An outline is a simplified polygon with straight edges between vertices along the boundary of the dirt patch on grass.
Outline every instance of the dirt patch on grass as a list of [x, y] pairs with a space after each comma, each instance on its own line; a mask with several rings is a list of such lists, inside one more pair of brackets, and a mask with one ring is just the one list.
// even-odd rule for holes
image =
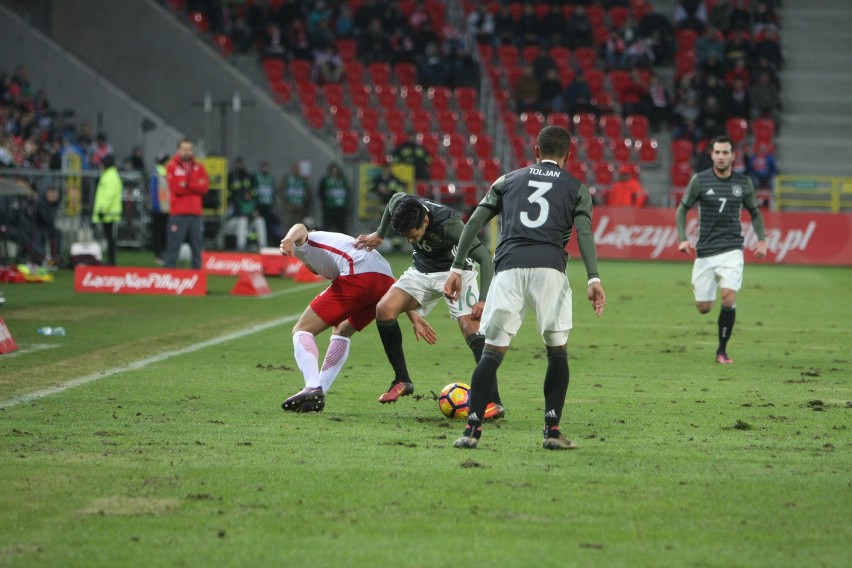
[[112, 496], [94, 500], [88, 505], [77, 512], [82, 515], [107, 515], [111, 516], [162, 515], [169, 513], [181, 503], [180, 499]]

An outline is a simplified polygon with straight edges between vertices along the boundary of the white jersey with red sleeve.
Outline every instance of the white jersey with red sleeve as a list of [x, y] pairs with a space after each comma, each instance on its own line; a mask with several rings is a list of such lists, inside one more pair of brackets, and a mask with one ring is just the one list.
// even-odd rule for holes
[[340, 276], [346, 276], [367, 273], [380, 273], [393, 278], [392, 270], [389, 264], [380, 253], [374, 250], [359, 250], [354, 247], [356, 241], [353, 237], [340, 233], [320, 231], [314, 231], [309, 233], [306, 241], [303, 245], [294, 247], [295, 256], [321, 276], [333, 280]]

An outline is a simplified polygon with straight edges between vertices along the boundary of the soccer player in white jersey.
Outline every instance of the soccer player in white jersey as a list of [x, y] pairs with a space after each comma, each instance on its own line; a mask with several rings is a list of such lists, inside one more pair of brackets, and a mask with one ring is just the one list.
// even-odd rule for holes
[[[312, 271], [331, 280], [331, 284], [313, 299], [293, 328], [293, 343], [296, 362], [304, 377], [306, 387], [283, 402], [282, 407], [285, 411], [306, 412], [321, 412], [325, 405], [325, 396], [347, 359], [350, 347], [350, 337], [370, 324], [375, 317], [376, 305], [395, 281], [389, 263], [376, 250], [359, 250], [354, 247], [355, 239], [345, 234], [318, 231], [310, 232], [304, 224], [298, 223], [291, 228], [280, 244], [281, 254], [298, 258]], [[321, 368], [315, 335], [333, 327], [328, 349]], [[426, 323], [421, 329], [424, 339], [434, 341], [434, 331]], [[408, 314], [413, 318], [419, 318], [418, 314]]]

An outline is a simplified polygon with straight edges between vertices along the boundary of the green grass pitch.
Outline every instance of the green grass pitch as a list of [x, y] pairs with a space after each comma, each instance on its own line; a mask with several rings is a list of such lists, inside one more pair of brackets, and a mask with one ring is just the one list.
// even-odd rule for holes
[[[498, 372], [507, 417], [487, 426], [477, 451], [453, 449], [464, 423], [443, 418], [433, 397], [447, 382], [469, 382], [474, 361], [456, 326], [440, 306], [428, 319], [439, 333], [437, 346], [415, 343], [406, 319], [401, 320], [416, 394], [384, 407], [376, 401], [392, 377], [374, 325], [354, 337], [350, 357], [321, 414], [293, 415], [280, 410], [281, 401], [304, 385], [292, 356], [291, 324], [321, 287], [271, 278], [272, 298], [230, 297], [234, 278], [211, 277], [207, 297], [76, 295], [71, 272], [61, 272], [52, 284], [3, 285], [7, 304], [0, 312], [22, 349], [0, 360], [0, 566], [114, 567], [119, 566], [307, 566], [404, 567], [473, 566], [712, 567], [847, 566], [852, 552], [852, 273], [851, 269], [747, 265], [730, 352], [734, 366], [714, 363], [718, 306], [704, 317], [693, 308], [689, 264], [602, 261], [601, 271], [609, 302], [602, 318], [596, 318], [585, 298], [583, 263], [575, 259], [568, 270], [575, 287], [574, 328], [569, 343], [571, 380], [562, 429], [581, 446], [574, 452], [547, 452], [541, 446], [545, 351], [529, 318]], [[37, 336], [41, 325], [64, 325], [67, 337]], [[124, 264], [149, 262], [146, 255], [122, 252]], [[397, 274], [409, 263], [407, 255], [391, 257]], [[31, 400], [28, 394], [52, 388], [57, 392]], [[323, 353], [328, 333], [318, 339]]]

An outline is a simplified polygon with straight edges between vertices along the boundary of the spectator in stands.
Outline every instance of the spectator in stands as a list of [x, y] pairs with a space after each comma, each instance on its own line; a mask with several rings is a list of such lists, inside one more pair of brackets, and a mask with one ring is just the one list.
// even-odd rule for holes
[[381, 21], [379, 18], [375, 18], [370, 21], [368, 26], [358, 37], [358, 55], [360, 60], [367, 64], [378, 61], [385, 61], [389, 50], [389, 42]]
[[699, 90], [700, 96], [702, 100], [712, 96], [721, 101], [727, 99], [729, 91], [725, 85], [722, 78], [714, 74], [704, 75], [704, 79], [700, 85]]
[[575, 8], [567, 20], [565, 37], [567, 41], [567, 46], [571, 49], [575, 49], [583, 47], [594, 47], [594, 28], [587, 14], [585, 6], [579, 4]]
[[708, 22], [708, 16], [704, 0], [678, 0], [675, 10], [674, 17], [675, 26], [681, 29], [685, 28], [692, 29], [699, 33], [703, 31]]
[[741, 77], [736, 77], [730, 90], [727, 94], [725, 108], [729, 117], [733, 117], [750, 119], [752, 112], [752, 104], [750, 94]]
[[519, 47], [532, 45], [539, 46], [540, 37], [542, 37], [542, 22], [538, 17], [535, 10], [535, 6], [531, 3], [524, 3], [522, 11], [516, 25], [516, 40]]
[[370, 180], [369, 186], [369, 190], [378, 196], [382, 204], [386, 205], [395, 194], [401, 192], [406, 192], [406, 186], [404, 182], [393, 174], [390, 163], [384, 163], [382, 167], [381, 171]]
[[156, 264], [163, 266], [166, 247], [166, 231], [169, 215], [170, 195], [165, 164], [169, 161], [169, 156], [164, 153], [157, 156], [155, 169], [150, 178], [150, 188], [152, 248]]
[[139, 146], [134, 146], [130, 154], [127, 159], [129, 166], [128, 170], [136, 171], [144, 175], [146, 169], [143, 149]]
[[755, 188], [762, 189], [774, 190], [775, 184], [775, 178], [778, 173], [777, 165], [773, 145], [764, 143], [757, 146], [753, 154], [747, 157], [747, 173], [753, 179]]
[[476, 40], [479, 44], [494, 45], [496, 27], [495, 16], [484, 5], [479, 4], [466, 16], [466, 29]]
[[592, 102], [593, 96], [590, 87], [582, 70], [578, 69], [572, 81], [567, 87], [565, 91], [565, 108], [568, 113], [572, 114], [592, 112], [597, 112]]
[[432, 157], [422, 145], [417, 142], [414, 134], [410, 131], [406, 137], [392, 152], [393, 161], [397, 163], [402, 163], [412, 165], [414, 169], [416, 179], [421, 180], [426, 180], [430, 179], [429, 170], [432, 161]]
[[739, 59], [745, 62], [751, 58], [752, 46], [748, 33], [742, 30], [735, 30], [726, 42], [725, 53], [726, 62], [729, 67], [733, 67]]
[[558, 2], [552, 2], [549, 11], [542, 20], [540, 25], [541, 47], [547, 49], [563, 45], [566, 43], [566, 38], [567, 20], [565, 19], [562, 5]]
[[348, 234], [348, 220], [351, 203], [351, 189], [339, 164], [335, 163], [330, 163], [327, 168], [326, 175], [321, 178], [318, 188], [318, 194], [323, 213], [323, 228], [327, 231]]
[[390, 57], [390, 62], [393, 66], [398, 63], [413, 63], [417, 55], [412, 37], [406, 28], [395, 28], [389, 41]]
[[650, 127], [652, 132], [658, 132], [661, 127], [669, 127], [671, 120], [671, 115], [672, 111], [671, 98], [665, 86], [660, 79], [658, 75], [655, 73], [651, 75], [648, 88], [649, 110], [648, 118]]
[[619, 93], [622, 110], [622, 114], [625, 116], [632, 114], [642, 114], [647, 116], [649, 113], [649, 106], [648, 91], [643, 78], [638, 68], [633, 68], [630, 73], [629, 79]]
[[562, 112], [564, 108], [564, 90], [557, 69], [552, 67], [547, 69], [546, 73], [540, 84], [540, 98], [538, 106], [543, 113]]
[[282, 182], [284, 221], [284, 226], [292, 226], [303, 221], [307, 217], [311, 215], [313, 204], [313, 196], [309, 184], [308, 178], [302, 172], [301, 164], [297, 161], [292, 163], [291, 170], [289, 174], [285, 176]]
[[729, 4], [728, 29], [734, 31], [740, 31], [749, 32], [752, 27], [752, 18], [747, 6], [748, 0], [730, 0]]
[[753, 6], [752, 31], [755, 35], [769, 32], [774, 33], [778, 31], [779, 18], [770, 4], [765, 0], [758, 0]]
[[674, 28], [669, 18], [658, 12], [650, 11], [641, 18], [637, 31], [637, 35], [641, 38], [648, 38], [651, 42], [651, 48], [654, 54], [656, 64], [661, 65], [667, 64], [671, 62], [675, 52], [675, 45]]
[[264, 218], [267, 230], [267, 242], [272, 243], [279, 242], [283, 234], [283, 230], [276, 209], [276, 184], [275, 179], [270, 170], [268, 161], [261, 161], [255, 181], [255, 186], [257, 193], [257, 207], [260, 215]]
[[263, 37], [263, 45], [262, 52], [265, 57], [283, 59], [286, 55], [283, 35], [280, 26], [274, 22], [269, 22], [266, 27]]
[[205, 167], [194, 158], [194, 142], [185, 138], [178, 141], [178, 150], [166, 167], [168, 184], [170, 191], [170, 216], [168, 221], [165, 266], [175, 269], [182, 243], [188, 241], [191, 251], [191, 265], [193, 269], [200, 269], [204, 235], [202, 213], [202, 201], [209, 189], [209, 178]]
[[769, 29], [760, 34], [759, 38], [755, 43], [753, 47], [752, 56], [753, 60], [765, 59], [769, 63], [773, 69], [781, 69], [783, 62], [783, 56], [781, 50], [778, 34], [775, 30]]
[[707, 139], [712, 139], [718, 136], [725, 134], [725, 127], [727, 115], [721, 101], [712, 96], [705, 99], [701, 105], [701, 110], [697, 119], [696, 124], [700, 138]]
[[107, 265], [116, 266], [116, 247], [115, 234], [116, 224], [121, 220], [122, 210], [122, 194], [123, 188], [121, 178], [115, 163], [115, 157], [111, 153], [101, 159], [102, 172], [97, 185], [93, 209], [92, 222], [100, 225], [107, 243]]
[[446, 64], [448, 68], [447, 80], [446, 85], [454, 89], [461, 87], [471, 87], [478, 90], [480, 87], [480, 79], [481, 73], [480, 66], [470, 53], [466, 51], [462, 45], [455, 45], [454, 49], [446, 60]]
[[290, 25], [288, 32], [288, 44], [290, 53], [292, 58], [310, 61], [314, 58], [304, 21], [300, 18], [296, 18]]
[[337, 11], [334, 20], [334, 31], [339, 39], [347, 39], [352, 37], [354, 32], [354, 17], [350, 6], [348, 2], [341, 2], [337, 7]]
[[750, 92], [752, 103], [752, 109], [753, 113], [751, 118], [771, 118], [778, 126], [782, 106], [780, 96], [778, 90], [772, 81], [768, 72], [761, 72], [757, 78], [757, 82], [751, 87]]
[[626, 53], [628, 44], [622, 35], [616, 30], [610, 29], [606, 39], [601, 48], [604, 60], [608, 69], [623, 69], [627, 67], [627, 57]]
[[646, 205], [647, 201], [647, 193], [635, 175], [632, 167], [628, 165], [622, 165], [619, 169], [619, 177], [618, 181], [614, 183], [606, 193], [607, 205], [612, 206], [625, 206], [642, 207]]
[[673, 110], [675, 127], [672, 135], [674, 139], [687, 139], [694, 142], [697, 140], [697, 123], [701, 108], [699, 104], [698, 92], [694, 91], [689, 91], [685, 98], [676, 104]]
[[523, 67], [522, 73], [517, 79], [512, 87], [511, 95], [514, 101], [515, 110], [518, 114], [525, 112], [535, 112], [539, 110], [539, 104], [541, 92], [541, 85], [539, 80], [535, 77], [532, 66], [527, 65]]
[[93, 167], [100, 167], [102, 159], [108, 155], [116, 155], [113, 146], [108, 142], [107, 137], [104, 133], [98, 133], [96, 139], [91, 159]]
[[418, 78], [420, 83], [425, 87], [445, 85], [448, 81], [449, 73], [449, 69], [446, 62], [442, 56], [436, 42], [427, 44], [423, 55], [418, 62]]
[[495, 25], [495, 42], [498, 46], [503, 45], [515, 45], [515, 21], [508, 3], [501, 3], [498, 11], [494, 19]]
[[705, 61], [711, 56], [715, 56], [718, 61], [723, 61], [725, 54], [725, 45], [724, 38], [720, 31], [712, 25], [708, 25], [704, 31], [698, 38], [696, 42], [696, 55], [698, 59], [699, 65]]
[[314, 82], [320, 84], [339, 83], [342, 81], [345, 71], [344, 63], [338, 52], [335, 44], [329, 44], [315, 51], [312, 72]]
[[246, 250], [250, 230], [255, 237], [258, 247], [265, 247], [267, 243], [267, 229], [265, 220], [260, 214], [257, 201], [257, 193], [254, 183], [256, 178], [249, 173], [242, 158], [236, 158], [233, 168], [228, 177], [229, 201], [228, 213], [229, 217], [225, 225], [225, 232], [229, 234], [235, 234], [237, 249], [241, 251]]

